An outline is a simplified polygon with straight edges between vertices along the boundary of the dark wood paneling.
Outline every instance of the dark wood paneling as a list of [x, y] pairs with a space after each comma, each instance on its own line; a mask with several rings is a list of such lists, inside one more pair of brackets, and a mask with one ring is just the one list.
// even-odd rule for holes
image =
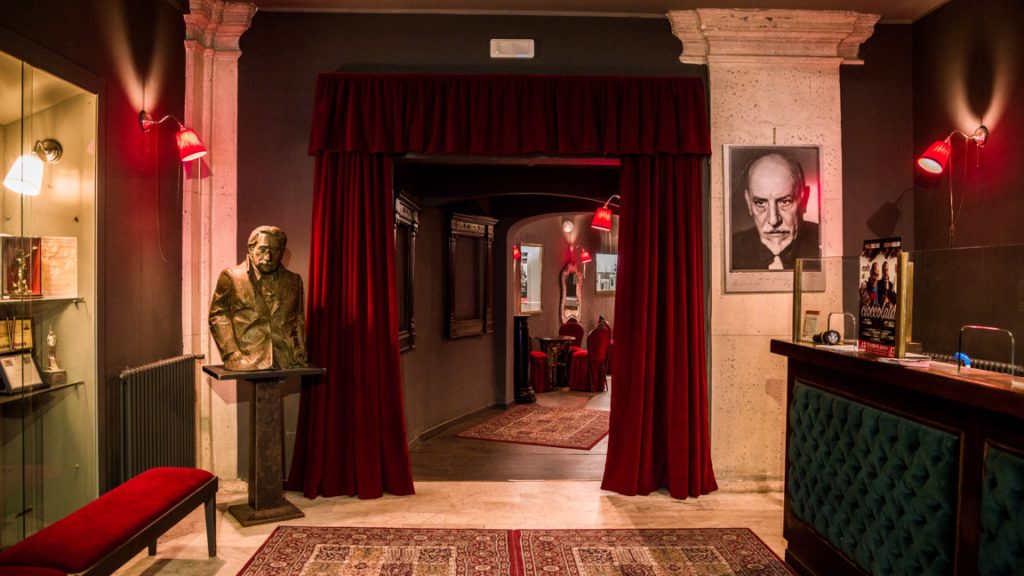
[[[791, 398], [794, 382], [798, 381], [857, 402], [957, 435], [960, 442], [956, 548], [954, 558], [956, 574], [975, 574], [978, 569], [978, 551], [984, 452], [988, 443], [1004, 446], [1017, 453], [1024, 451], [1024, 394], [1012, 387], [1009, 375], [973, 370], [957, 375], [953, 366], [934, 363], [930, 369], [907, 368], [879, 361], [874, 356], [858, 353], [840, 353], [818, 349], [810, 345], [772, 340], [771, 351], [788, 357], [788, 391]], [[805, 574], [821, 574], [862, 573], [824, 538], [792, 514], [787, 487], [785, 499], [785, 536], [788, 542], [787, 558]], [[787, 470], [789, 429], [787, 414]]]

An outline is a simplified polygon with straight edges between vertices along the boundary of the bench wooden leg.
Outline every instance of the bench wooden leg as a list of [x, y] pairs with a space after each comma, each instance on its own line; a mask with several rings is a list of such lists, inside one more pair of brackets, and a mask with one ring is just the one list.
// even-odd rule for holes
[[151, 557], [152, 556], [156, 555], [157, 551], [157, 544], [156, 540], [155, 540], [148, 545], [148, 553]]
[[204, 503], [208, 546], [208, 553], [210, 557], [216, 557], [216, 542], [215, 493]]

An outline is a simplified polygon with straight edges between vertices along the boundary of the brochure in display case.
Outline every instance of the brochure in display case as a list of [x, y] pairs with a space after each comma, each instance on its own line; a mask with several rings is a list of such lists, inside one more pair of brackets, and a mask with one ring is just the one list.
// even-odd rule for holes
[[858, 349], [884, 357], [896, 357], [899, 314], [898, 278], [902, 272], [899, 268], [901, 245], [901, 238], [866, 240], [859, 261], [860, 280], [859, 293]]

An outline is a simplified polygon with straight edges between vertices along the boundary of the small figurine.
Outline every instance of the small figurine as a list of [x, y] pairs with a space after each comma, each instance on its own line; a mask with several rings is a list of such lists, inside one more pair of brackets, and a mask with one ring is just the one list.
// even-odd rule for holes
[[48, 371], [58, 371], [62, 369], [59, 366], [56, 358], [57, 342], [57, 338], [51, 326], [47, 335], [46, 340], [48, 351]]

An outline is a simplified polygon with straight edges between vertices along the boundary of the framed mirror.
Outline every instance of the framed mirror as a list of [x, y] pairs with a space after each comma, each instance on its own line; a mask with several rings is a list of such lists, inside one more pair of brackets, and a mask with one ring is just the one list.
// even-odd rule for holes
[[523, 243], [520, 247], [519, 276], [519, 313], [524, 314], [537, 314], [542, 312], [542, 303], [541, 299], [542, 285], [543, 245]]
[[419, 207], [404, 191], [395, 198], [394, 218], [396, 282], [396, 289], [398, 309], [398, 328], [399, 348], [401, 352], [413, 349], [415, 345], [414, 296], [414, 277], [415, 243], [419, 222]]
[[449, 335], [451, 339], [493, 332], [492, 275], [492, 253], [495, 219], [479, 216], [452, 214], [449, 228], [449, 271], [448, 296]]
[[570, 262], [562, 269], [561, 277], [560, 323], [566, 322], [569, 318], [574, 317], [580, 320], [581, 316], [582, 292], [580, 278], [575, 262]]

